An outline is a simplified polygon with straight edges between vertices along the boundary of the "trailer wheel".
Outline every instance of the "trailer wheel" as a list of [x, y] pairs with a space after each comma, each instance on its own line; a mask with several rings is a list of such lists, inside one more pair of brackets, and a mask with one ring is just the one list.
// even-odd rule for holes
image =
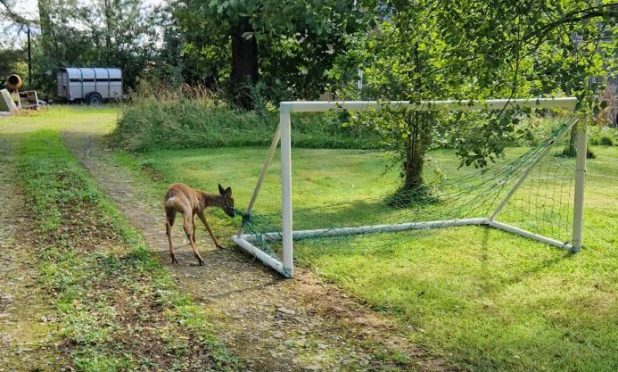
[[86, 102], [90, 105], [98, 105], [102, 103], [103, 103], [103, 99], [101, 95], [97, 92], [93, 92], [89, 94], [88, 94], [86, 98]]

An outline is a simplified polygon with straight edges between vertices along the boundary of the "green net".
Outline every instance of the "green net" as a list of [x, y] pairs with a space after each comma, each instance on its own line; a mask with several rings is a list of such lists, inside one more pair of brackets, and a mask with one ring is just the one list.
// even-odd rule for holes
[[[393, 166], [385, 152], [357, 150], [323, 150], [293, 149], [293, 225], [296, 254], [306, 252], [355, 250], [362, 251], [385, 249], [394, 244], [414, 244], [414, 232], [393, 232], [393, 226], [400, 226], [402, 231], [413, 225], [415, 230], [469, 223], [492, 216], [508, 195], [508, 201], [497, 216], [499, 221], [567, 243], [571, 238], [575, 159], [560, 156], [575, 122], [571, 116], [543, 120], [543, 130], [536, 134], [536, 141], [505, 148], [505, 156], [483, 168], [462, 167], [453, 149], [438, 148], [428, 152], [423, 175], [425, 186], [413, 196], [398, 191], [402, 183], [398, 166]], [[273, 257], [280, 259], [282, 234], [280, 195], [269, 194], [266, 208], [260, 209], [259, 198], [256, 209], [244, 218], [243, 233], [246, 240]]]

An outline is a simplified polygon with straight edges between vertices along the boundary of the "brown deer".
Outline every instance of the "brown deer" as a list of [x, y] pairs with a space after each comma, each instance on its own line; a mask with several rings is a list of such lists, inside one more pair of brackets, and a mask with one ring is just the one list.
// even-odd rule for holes
[[231, 187], [224, 188], [219, 184], [219, 195], [205, 192], [200, 190], [194, 189], [184, 184], [179, 183], [170, 185], [167, 190], [164, 197], [164, 206], [166, 214], [166, 232], [169, 244], [169, 252], [173, 263], [178, 263], [174, 253], [171, 237], [171, 231], [177, 212], [183, 213], [183, 228], [189, 240], [194, 254], [200, 265], [204, 265], [204, 261], [197, 250], [195, 240], [195, 214], [201, 220], [214, 242], [217, 248], [223, 248], [213, 233], [205, 218], [204, 211], [207, 207], [219, 207], [230, 217], [235, 217], [234, 201]]

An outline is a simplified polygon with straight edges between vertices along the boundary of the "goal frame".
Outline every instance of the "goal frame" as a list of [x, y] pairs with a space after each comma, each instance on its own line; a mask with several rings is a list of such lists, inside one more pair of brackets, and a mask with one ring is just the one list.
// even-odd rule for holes
[[[243, 233], [243, 227], [231, 238], [237, 245], [285, 277], [292, 278], [294, 274], [293, 254], [294, 250], [294, 240], [316, 236], [329, 236], [439, 228], [458, 226], [484, 225], [574, 252], [581, 251], [583, 238], [583, 223], [587, 141], [587, 124], [585, 120], [577, 120], [574, 124], [577, 129], [575, 176], [572, 235], [570, 242], [564, 242], [498, 221], [496, 218], [538, 163], [532, 164], [500, 202], [495, 210], [488, 216], [450, 220], [441, 220], [395, 224], [294, 231], [293, 225], [291, 113], [324, 112], [335, 109], [345, 109], [349, 111], [365, 111], [375, 108], [387, 106], [392, 109], [412, 108], [417, 111], [427, 111], [437, 108], [442, 108], [455, 111], [500, 110], [510, 107], [517, 108], [561, 108], [575, 111], [578, 98], [572, 97], [554, 98], [463, 100], [422, 101], [418, 104], [407, 101], [291, 101], [281, 102], [279, 124], [274, 135], [267, 158], [262, 168], [246, 212], [250, 215], [279, 143], [281, 144], [281, 172], [280, 176], [282, 188], [282, 231], [266, 233], [267, 238], [282, 240], [282, 261], [276, 259], [253, 244], [259, 235]], [[536, 162], [546, 156], [552, 146], [549, 146]]]

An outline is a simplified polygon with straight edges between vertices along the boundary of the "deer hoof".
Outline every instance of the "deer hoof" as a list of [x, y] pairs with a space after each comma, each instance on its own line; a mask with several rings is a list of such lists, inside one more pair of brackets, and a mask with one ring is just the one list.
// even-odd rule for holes
[[173, 256], [171, 257], [172, 261], [172, 264], [179, 264], [179, 263], [175, 256]]
[[215, 246], [219, 249], [225, 249], [225, 247], [219, 244], [218, 244]]
[[204, 261], [202, 259], [198, 259], [199, 264], [200, 266], [204, 266]]

